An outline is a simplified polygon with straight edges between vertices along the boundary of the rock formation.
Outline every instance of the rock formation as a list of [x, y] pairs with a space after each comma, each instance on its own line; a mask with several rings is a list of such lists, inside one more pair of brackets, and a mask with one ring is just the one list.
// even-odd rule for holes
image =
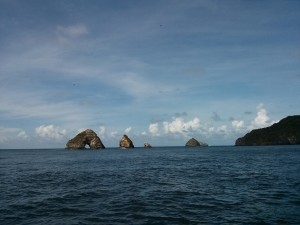
[[188, 147], [193, 147], [204, 146], [208, 146], [208, 144], [200, 141], [200, 142], [194, 138], [191, 138], [186, 144], [185, 146]]
[[144, 143], [144, 148], [152, 148], [152, 146], [148, 143]]
[[258, 129], [253, 130], [245, 135], [244, 137], [241, 137], [236, 140], [235, 145], [239, 146], [242, 145], [281, 145], [300, 144], [300, 114], [295, 116], [289, 116], [276, 123], [269, 127]]
[[123, 136], [120, 141], [119, 146], [121, 148], [134, 148], [133, 142], [131, 141], [127, 135], [123, 135]]
[[104, 149], [105, 147], [98, 136], [97, 135], [93, 130], [89, 129], [86, 130], [80, 133], [73, 138], [68, 141], [66, 145], [66, 148], [69, 149], [85, 149], [86, 144], [87, 145], [91, 148], [89, 149]]

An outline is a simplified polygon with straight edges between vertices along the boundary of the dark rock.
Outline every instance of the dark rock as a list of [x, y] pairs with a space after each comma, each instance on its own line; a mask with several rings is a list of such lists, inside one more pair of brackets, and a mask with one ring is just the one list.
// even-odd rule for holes
[[104, 149], [105, 147], [98, 136], [97, 135], [93, 130], [89, 129], [86, 130], [80, 133], [73, 138], [68, 141], [66, 145], [66, 148], [69, 149], [85, 149], [86, 144], [87, 145], [91, 148], [89, 149]]
[[119, 144], [120, 148], [134, 148], [133, 142], [131, 141], [127, 135], [123, 135], [123, 137], [121, 139]]
[[152, 148], [152, 146], [148, 143], [144, 143], [144, 148]]
[[196, 147], [201, 146], [205, 147], [203, 146], [208, 146], [208, 144], [200, 141], [200, 142], [194, 138], [191, 138], [186, 144], [185, 146], [188, 147]]
[[246, 146], [257, 145], [289, 145], [300, 144], [300, 115], [293, 116], [289, 116], [276, 123], [269, 127], [258, 129], [253, 130], [245, 135], [244, 137], [241, 137], [236, 140], [235, 145], [239, 146], [248, 145]]

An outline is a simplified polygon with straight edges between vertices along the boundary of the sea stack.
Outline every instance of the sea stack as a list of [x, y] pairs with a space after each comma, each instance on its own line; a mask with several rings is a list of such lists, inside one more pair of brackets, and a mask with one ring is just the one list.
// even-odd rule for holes
[[208, 144], [197, 140], [195, 138], [191, 138], [185, 145], [187, 147], [203, 147], [208, 146]]
[[105, 147], [100, 139], [94, 131], [90, 129], [88, 129], [80, 133], [73, 138], [68, 141], [66, 145], [66, 148], [69, 149], [85, 149], [86, 144], [87, 145], [91, 148], [89, 149], [104, 149]]
[[144, 143], [144, 148], [152, 148], [152, 146], [148, 143]]
[[119, 143], [119, 147], [122, 148], [134, 148], [133, 142], [131, 141], [127, 135], [123, 135], [123, 137], [121, 139]]

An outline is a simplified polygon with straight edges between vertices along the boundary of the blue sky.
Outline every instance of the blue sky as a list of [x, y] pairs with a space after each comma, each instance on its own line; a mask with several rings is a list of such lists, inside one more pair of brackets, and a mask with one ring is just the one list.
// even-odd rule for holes
[[97, 132], [106, 147], [116, 147], [123, 134], [127, 134], [137, 146], [142, 146], [145, 141], [155, 146], [184, 145], [189, 138], [193, 137], [210, 145], [233, 145], [236, 139], [252, 129], [265, 127], [289, 115], [300, 114], [300, 1], [201, 1], [164, 0], [160, 1], [115, 0], [109, 1], [97, 0], [50, 0], [0, 0], [0, 148], [51, 148], [64, 147], [66, 142], [80, 131], [89, 128]]

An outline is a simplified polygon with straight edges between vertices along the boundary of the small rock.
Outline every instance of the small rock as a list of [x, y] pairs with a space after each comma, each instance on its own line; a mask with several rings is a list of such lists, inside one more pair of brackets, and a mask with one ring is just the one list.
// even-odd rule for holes
[[123, 137], [121, 139], [119, 144], [120, 148], [134, 148], [133, 142], [131, 141], [127, 135], [123, 135]]
[[152, 148], [152, 146], [148, 143], [144, 143], [144, 148]]
[[194, 138], [191, 138], [186, 144], [185, 146], [188, 147], [194, 147], [201, 146], [205, 147], [203, 146], [208, 146], [208, 144], [200, 141], [200, 142]]

